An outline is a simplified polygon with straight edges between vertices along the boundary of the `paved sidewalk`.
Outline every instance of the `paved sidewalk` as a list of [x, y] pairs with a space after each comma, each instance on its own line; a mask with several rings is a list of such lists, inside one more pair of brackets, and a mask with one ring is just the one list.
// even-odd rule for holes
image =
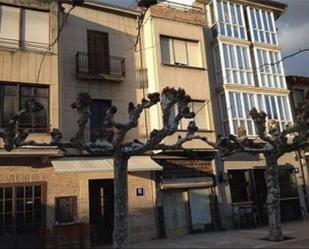
[[198, 234], [188, 235], [181, 237], [166, 239], [162, 239], [131, 244], [130, 248], [172, 248], [309, 248], [309, 221], [306, 222], [302, 221], [297, 222], [287, 223], [283, 224], [284, 235], [288, 237], [292, 237], [293, 239], [282, 241], [284, 242], [271, 242], [263, 239], [267, 238], [268, 232], [267, 227], [257, 228], [258, 229], [235, 230], [231, 230]]

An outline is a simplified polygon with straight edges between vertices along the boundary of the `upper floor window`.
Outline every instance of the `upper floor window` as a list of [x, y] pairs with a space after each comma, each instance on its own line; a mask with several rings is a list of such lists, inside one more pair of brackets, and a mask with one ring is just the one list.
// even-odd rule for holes
[[165, 64], [182, 66], [193, 67], [197, 67], [201, 68], [203, 65], [202, 60], [200, 43], [197, 41], [188, 40], [168, 37], [166, 36], [161, 36], [160, 38], [162, 63]]
[[255, 49], [254, 52], [255, 52], [257, 71], [258, 72], [259, 84], [262, 87], [286, 88], [286, 82], [284, 74], [283, 65], [281, 61], [281, 57], [280, 52], [273, 51], [262, 49]]
[[205, 101], [193, 100], [193, 101], [189, 103], [190, 110], [194, 112], [195, 112], [196, 115], [195, 115], [194, 119], [190, 120], [191, 119], [183, 119], [180, 121], [179, 128], [181, 130], [186, 130], [190, 121], [194, 120], [196, 124], [200, 130], [209, 130], [210, 128], [210, 126], [208, 122], [208, 114], [207, 103], [206, 105]]
[[246, 29], [243, 10], [243, 6], [238, 4], [227, 2], [229, 1], [217, 1], [217, 9], [219, 25], [219, 29], [218, 31], [220, 35], [233, 37], [243, 39], [247, 39], [246, 33]]
[[258, 94], [239, 92], [227, 92], [226, 95], [222, 95], [220, 99], [221, 105], [221, 111], [222, 117], [224, 121], [224, 126], [225, 134], [237, 134], [240, 127], [245, 128], [247, 135], [251, 136], [256, 134], [253, 121], [251, 118], [249, 113], [252, 108], [255, 107], [260, 111], [264, 111], [267, 115], [268, 119], [273, 119], [277, 121], [281, 130], [285, 129], [289, 125], [293, 122], [292, 121], [288, 96], [282, 96], [270, 95]]
[[21, 119], [18, 125], [21, 128], [26, 128], [34, 132], [46, 132], [48, 128], [48, 121], [49, 91], [47, 86], [38, 85], [16, 84], [0, 84], [0, 127], [6, 127], [8, 123], [14, 116], [19, 110], [23, 109], [27, 100], [33, 99], [41, 103], [44, 107], [44, 109], [38, 112], [34, 113], [30, 113], [30, 115], [24, 115]]
[[230, 122], [231, 126], [230, 129], [233, 134], [237, 134], [238, 128], [242, 127], [246, 129], [247, 133], [247, 135], [254, 135], [255, 133], [253, 121], [251, 118], [249, 113], [251, 109], [255, 106], [254, 95], [249, 93], [229, 92], [228, 95], [230, 108], [231, 118]]
[[[217, 83], [219, 84], [223, 83], [251, 85], [254, 85], [252, 66], [250, 56], [249, 47], [245, 46], [241, 46], [229, 44], [220, 44], [221, 49], [221, 57], [219, 51], [215, 51], [216, 55], [216, 60], [220, 59], [223, 68], [222, 73], [223, 77], [217, 77]], [[220, 74], [221, 70], [216, 69], [217, 76]], [[216, 62], [216, 67], [218, 67], [219, 62]]]
[[305, 90], [303, 89], [293, 89], [292, 92], [293, 99], [294, 103], [294, 105], [296, 108], [302, 106], [305, 102]]
[[266, 11], [259, 9], [255, 9], [247, 6], [247, 10], [249, 14], [249, 21], [250, 25], [251, 37], [252, 41], [266, 43], [274, 44], [278, 45], [278, 42], [275, 25], [273, 13], [268, 11]]
[[292, 123], [292, 118], [290, 110], [289, 100], [287, 96], [283, 96], [265, 95], [258, 94], [257, 96], [258, 102], [258, 106], [257, 104], [258, 109], [263, 111], [267, 114], [268, 118], [269, 119], [273, 119], [279, 122], [280, 129], [282, 130], [284, 129]]
[[45, 50], [49, 48], [49, 12], [37, 11], [23, 8], [0, 5], [0, 45], [2, 46], [14, 48], [37, 49], [43, 49]]

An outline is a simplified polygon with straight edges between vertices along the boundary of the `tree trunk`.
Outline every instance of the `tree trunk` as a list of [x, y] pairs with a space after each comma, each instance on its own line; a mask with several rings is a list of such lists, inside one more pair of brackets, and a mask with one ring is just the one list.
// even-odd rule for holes
[[284, 240], [281, 223], [280, 204], [280, 193], [279, 174], [279, 170], [277, 161], [278, 159], [275, 154], [265, 154], [266, 162], [267, 184], [267, 198], [266, 203], [268, 212], [269, 232], [269, 240], [274, 241], [280, 241]]
[[121, 249], [128, 248], [128, 170], [128, 158], [123, 155], [116, 155], [114, 158], [114, 223], [113, 240], [113, 244], [114, 248]]

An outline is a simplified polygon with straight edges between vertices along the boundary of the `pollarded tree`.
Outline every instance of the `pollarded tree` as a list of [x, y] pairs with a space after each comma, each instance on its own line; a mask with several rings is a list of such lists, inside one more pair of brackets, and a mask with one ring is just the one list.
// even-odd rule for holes
[[279, 174], [278, 159], [284, 155], [291, 152], [308, 147], [309, 143], [309, 96], [308, 92], [303, 106], [296, 109], [296, 119], [294, 124], [281, 131], [280, 130], [278, 122], [274, 120], [266, 120], [267, 114], [262, 111], [259, 113], [255, 107], [249, 112], [255, 124], [257, 134], [262, 141], [257, 143], [247, 138], [245, 130], [240, 128], [238, 131], [238, 136], [231, 135], [227, 138], [219, 136], [218, 143], [210, 143], [221, 152], [223, 157], [240, 152], [245, 152], [257, 154], [263, 153], [266, 163], [267, 193], [266, 205], [268, 212], [269, 234], [269, 240], [274, 241], [282, 241], [284, 238], [281, 225], [280, 204], [280, 193]]
[[[81, 93], [71, 107], [77, 110], [80, 116], [78, 123], [78, 131], [69, 142], [63, 142], [61, 132], [57, 129], [53, 129], [50, 134], [52, 139], [51, 143], [38, 143], [34, 141], [27, 141], [26, 139], [29, 133], [25, 130], [21, 131], [17, 131], [17, 124], [23, 115], [30, 115], [30, 113], [42, 110], [42, 106], [33, 100], [28, 101], [25, 108], [16, 115], [7, 128], [0, 130], [0, 135], [3, 139], [6, 151], [10, 151], [15, 148], [29, 145], [36, 146], [55, 146], [64, 151], [69, 148], [74, 148], [82, 151], [86, 151], [91, 155], [111, 156], [114, 160], [114, 226], [113, 239], [115, 248], [128, 248], [128, 161], [131, 156], [138, 155], [148, 154], [156, 150], [180, 150], [185, 142], [195, 139], [201, 139], [206, 142], [207, 140], [194, 134], [198, 129], [193, 121], [189, 122], [186, 137], [179, 137], [175, 144], [171, 145], [164, 144], [163, 140], [177, 131], [179, 124], [182, 119], [191, 119], [196, 115], [190, 111], [189, 105], [191, 98], [187, 95], [183, 89], [165, 88], [162, 92], [161, 97], [159, 93], [153, 93], [148, 95], [148, 99], [142, 99], [141, 103], [136, 105], [129, 103], [128, 108], [129, 119], [126, 123], [115, 122], [114, 117], [117, 112], [117, 108], [113, 106], [105, 113], [104, 120], [104, 127], [98, 131], [95, 142], [85, 142], [84, 135], [84, 131], [90, 116], [89, 107], [91, 103], [91, 97], [86, 93]], [[156, 105], [160, 103], [162, 113], [163, 123], [162, 129], [156, 129], [151, 132], [149, 137], [146, 142], [141, 142], [136, 139], [131, 142], [125, 142], [125, 138], [128, 132], [138, 126], [138, 121], [143, 111]]]

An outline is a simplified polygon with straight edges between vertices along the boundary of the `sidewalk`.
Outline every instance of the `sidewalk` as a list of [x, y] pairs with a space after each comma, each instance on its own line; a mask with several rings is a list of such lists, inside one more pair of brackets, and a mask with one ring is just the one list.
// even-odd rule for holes
[[268, 228], [264, 227], [255, 229], [237, 230], [231, 230], [190, 235], [188, 235], [181, 237], [166, 239], [162, 239], [137, 243], [132, 243], [129, 247], [133, 249], [136, 248], [309, 248], [309, 222], [300, 221], [296, 222], [288, 223], [283, 224], [284, 235], [293, 238], [280, 242], [271, 242], [266, 240], [268, 233]]

